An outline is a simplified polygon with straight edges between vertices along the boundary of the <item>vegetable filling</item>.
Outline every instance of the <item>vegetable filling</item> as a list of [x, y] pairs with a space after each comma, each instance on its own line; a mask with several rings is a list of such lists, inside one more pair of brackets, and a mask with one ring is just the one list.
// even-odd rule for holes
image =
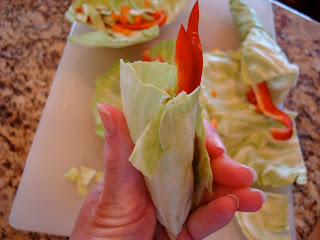
[[[81, 22], [87, 24], [92, 24], [96, 21], [100, 21], [105, 27], [109, 27], [115, 32], [121, 33], [125, 35], [130, 35], [131, 31], [147, 29], [151, 27], [156, 25], [160, 26], [164, 25], [167, 19], [167, 15], [165, 13], [162, 9], [153, 9], [150, 5], [150, 1], [145, 1], [145, 7], [141, 9], [135, 9], [128, 6], [124, 6], [120, 11], [114, 9], [110, 10], [106, 6], [102, 5], [97, 5], [93, 7], [95, 8], [90, 7], [86, 4], [82, 4], [82, 6], [75, 9], [76, 11], [76, 19]], [[93, 11], [95, 18], [94, 20], [91, 16]], [[96, 19], [98, 16], [99, 20]]]

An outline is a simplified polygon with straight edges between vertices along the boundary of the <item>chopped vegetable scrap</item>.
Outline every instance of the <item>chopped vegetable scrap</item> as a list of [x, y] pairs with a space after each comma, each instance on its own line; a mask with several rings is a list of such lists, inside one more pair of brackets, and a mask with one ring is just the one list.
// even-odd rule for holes
[[95, 176], [98, 183], [103, 177], [104, 173], [100, 172], [96, 172], [96, 170], [82, 166], [79, 171], [77, 168], [73, 167], [64, 175], [64, 178], [71, 181], [71, 182], [76, 183], [77, 194], [80, 195], [87, 195], [88, 191], [88, 187], [91, 181]]
[[214, 90], [212, 90], [211, 93], [212, 96], [215, 97], [217, 96], [217, 92]]
[[153, 61], [164, 62], [163, 58], [160, 56], [155, 56], [152, 60], [150, 55], [150, 51], [149, 49], [145, 49], [143, 52], [142, 57], [142, 61], [150, 62]]
[[218, 125], [218, 121], [216, 119], [212, 119], [210, 122], [212, 126], [216, 129], [217, 129]]
[[67, 179], [73, 182], [76, 182], [78, 178], [79, 174], [80, 173], [78, 169], [74, 167], [73, 167], [63, 176]]
[[95, 176], [96, 176], [96, 179], [98, 183], [104, 176], [104, 173], [102, 172], [97, 172]]

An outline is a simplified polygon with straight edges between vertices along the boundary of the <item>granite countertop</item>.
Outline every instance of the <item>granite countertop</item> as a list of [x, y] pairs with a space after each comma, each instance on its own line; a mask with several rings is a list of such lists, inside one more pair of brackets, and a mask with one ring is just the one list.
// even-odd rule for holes
[[[0, 56], [0, 127], [0, 239], [66, 239], [65, 237], [61, 237], [16, 230], [9, 226], [8, 219], [15, 195], [30, 147], [49, 93], [52, 82], [64, 48], [71, 25], [64, 17], [64, 13], [72, 1], [57, 1], [49, 0], [45, 2], [37, 0], [19, 0], [15, 1], [1, 0], [0, 5], [1, 16], [0, 21], [0, 45], [1, 49]], [[305, 18], [284, 8], [276, 3], [272, 3], [276, 30], [277, 40], [292, 62], [300, 66], [300, 75], [297, 85], [291, 92], [285, 103], [286, 108], [299, 112], [296, 123], [304, 158], [308, 171], [308, 183], [304, 185], [294, 185], [294, 197], [297, 239], [307, 239], [320, 216], [320, 83], [320, 24]]]

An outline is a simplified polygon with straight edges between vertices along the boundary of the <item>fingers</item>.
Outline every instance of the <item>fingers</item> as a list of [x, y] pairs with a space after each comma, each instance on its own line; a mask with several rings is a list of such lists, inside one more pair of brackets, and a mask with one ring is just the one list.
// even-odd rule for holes
[[226, 152], [226, 149], [223, 143], [216, 130], [212, 125], [211, 123], [204, 119], [203, 121], [205, 129], [206, 137], [206, 146], [210, 157], [213, 158], [221, 155]]
[[170, 239], [167, 234], [165, 229], [158, 221], [157, 223], [154, 235], [154, 240], [170, 240]]
[[230, 186], [237, 187], [243, 187], [250, 186], [252, 182], [256, 180], [257, 176], [255, 171], [251, 168], [244, 165], [236, 162], [226, 155], [226, 148], [218, 134], [216, 130], [211, 123], [204, 119], [204, 123], [206, 135], [206, 145], [209, 155], [211, 158], [211, 166], [213, 174], [214, 181]]
[[242, 188], [238, 188], [230, 187], [219, 184], [214, 184], [213, 187], [213, 193], [211, 196], [207, 191], [205, 194], [203, 200], [204, 204], [210, 202], [215, 199], [225, 195], [232, 194], [236, 196], [238, 198], [239, 202], [239, 206], [237, 210], [240, 211], [249, 212], [253, 212], [258, 211], [266, 200], [266, 196], [264, 192], [260, 190], [252, 188], [246, 187]]
[[213, 176], [213, 180], [218, 183], [233, 187], [246, 187], [251, 185], [253, 181], [255, 181], [257, 177], [256, 172], [251, 168], [237, 162], [232, 159], [227, 155], [223, 155], [218, 157], [211, 161], [211, 165]]
[[237, 198], [233, 195], [228, 195], [216, 199], [207, 205], [202, 206], [198, 208], [193, 212], [192, 212], [187, 221], [187, 225], [188, 231], [193, 238], [194, 239], [202, 239], [206, 237], [212, 233], [217, 231], [228, 224], [231, 220], [234, 215], [239, 203]]
[[129, 132], [124, 115], [119, 109], [111, 105], [105, 104], [101, 104], [97, 106], [105, 131], [104, 160], [105, 166], [104, 189], [107, 189], [102, 193], [105, 195], [112, 193], [112, 196], [102, 196], [108, 199], [112, 198], [117, 199], [127, 198], [125, 196], [141, 190], [139, 186], [144, 186], [142, 176], [132, 165], [128, 160], [134, 147], [134, 145], [130, 137]]

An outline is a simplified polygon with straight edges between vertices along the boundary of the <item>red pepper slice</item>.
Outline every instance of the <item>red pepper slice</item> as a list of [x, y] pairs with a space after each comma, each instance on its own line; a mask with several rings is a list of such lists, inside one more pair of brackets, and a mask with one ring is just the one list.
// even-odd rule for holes
[[246, 96], [249, 102], [255, 105], [257, 104], [257, 102], [255, 94], [252, 88], [246, 93]]
[[153, 21], [144, 22], [140, 23], [134, 23], [132, 24], [128, 23], [126, 24], [116, 23], [124, 29], [135, 30], [141, 30], [149, 28], [153, 26], [157, 25], [160, 27], [165, 23], [167, 19], [167, 15], [165, 14], [163, 10], [159, 10], [159, 8], [156, 13], [154, 15], [155, 20]]
[[178, 76], [178, 94], [182, 91], [186, 91], [188, 95], [192, 92], [200, 85], [202, 72], [203, 62], [203, 58], [201, 45], [200, 40], [198, 33], [199, 13], [199, 6], [197, 1], [194, 6], [190, 15], [188, 24], [188, 28], [187, 33], [182, 25], [178, 34], [176, 45], [175, 60], [177, 64]]
[[79, 7], [75, 9], [77, 13], [82, 13], [82, 9], [83, 8]]
[[275, 119], [284, 125], [285, 125], [285, 128], [272, 128], [271, 127], [270, 132], [274, 139], [281, 140], [287, 140], [291, 138], [293, 130], [293, 124], [291, 118], [286, 114], [275, 107], [270, 96], [270, 93], [266, 82], [265, 81], [263, 82], [255, 85], [254, 88], [254, 93], [258, 108], [262, 111], [263, 114], [267, 116]]

